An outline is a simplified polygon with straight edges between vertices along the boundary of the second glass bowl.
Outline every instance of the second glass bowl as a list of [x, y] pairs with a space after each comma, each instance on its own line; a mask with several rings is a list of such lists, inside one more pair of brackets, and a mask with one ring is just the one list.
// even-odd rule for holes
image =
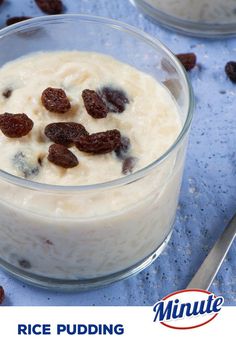
[[212, 37], [232, 36], [236, 35], [236, 0], [224, 0], [226, 1], [218, 0], [130, 0], [134, 4], [144, 13], [160, 24], [177, 31], [189, 35], [201, 37]]

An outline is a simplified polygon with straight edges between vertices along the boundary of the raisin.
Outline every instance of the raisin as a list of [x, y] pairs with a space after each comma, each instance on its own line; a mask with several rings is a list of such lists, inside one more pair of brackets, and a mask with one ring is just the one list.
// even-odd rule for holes
[[6, 98], [8, 99], [12, 94], [12, 89], [8, 88], [7, 88], [3, 91], [2, 95]]
[[38, 6], [43, 12], [48, 14], [51, 15], [57, 14], [61, 14], [63, 10], [63, 4], [61, 0], [35, 0], [35, 1]]
[[88, 114], [94, 118], [98, 119], [103, 118], [105, 118], [107, 116], [108, 110], [106, 105], [102, 99], [98, 94], [96, 91], [87, 89], [82, 92], [82, 96], [84, 103], [86, 109]]
[[22, 16], [18, 17], [10, 17], [8, 20], [7, 18], [6, 25], [9, 26], [13, 24], [27, 20], [32, 18], [33, 17], [25, 16]]
[[2, 286], [0, 286], [0, 304], [2, 304], [5, 298], [5, 294], [4, 290]]
[[110, 112], [118, 113], [122, 113], [125, 110], [126, 106], [129, 102], [129, 101], [125, 94], [122, 90], [118, 89], [114, 89], [110, 87], [103, 87], [101, 90], [101, 96], [104, 101], [104, 103], [105, 101]]
[[26, 156], [23, 152], [19, 152], [13, 156], [13, 163], [16, 168], [21, 172], [22, 172], [24, 177], [27, 178], [28, 178], [31, 176], [37, 176], [39, 173], [39, 166], [32, 166], [27, 160]]
[[236, 83], [236, 63], [235, 61], [231, 61], [227, 63], [225, 67], [225, 71], [228, 77], [232, 82]]
[[19, 138], [24, 136], [28, 134], [32, 129], [34, 124], [32, 120], [25, 114], [23, 113], [19, 114], [3, 113], [5, 114], [0, 114], [0, 130], [1, 128], [3, 134], [6, 136], [10, 138]]
[[110, 131], [96, 133], [89, 135], [82, 135], [76, 143], [76, 147], [81, 151], [89, 153], [98, 154], [102, 154], [111, 152], [119, 148], [121, 144], [121, 135], [119, 131], [115, 129], [113, 130], [108, 130]]
[[137, 159], [133, 157], [127, 157], [123, 162], [122, 169], [122, 173], [126, 175], [129, 173], [132, 173], [134, 168], [137, 161]]
[[73, 122], [61, 122], [57, 123], [52, 123], [46, 126], [44, 131], [46, 136], [52, 141], [55, 143], [62, 145], [68, 146], [74, 142], [78, 140], [81, 135], [88, 135], [88, 133], [83, 125]]
[[63, 145], [55, 144], [54, 144], [49, 147], [49, 151], [48, 160], [54, 164], [61, 167], [66, 168], [72, 168], [78, 165], [80, 163], [79, 162], [76, 156], [69, 150], [64, 146]]
[[22, 259], [18, 261], [19, 264], [22, 268], [29, 269], [31, 268], [31, 265], [29, 261], [24, 259]]
[[127, 154], [130, 149], [130, 140], [129, 138], [125, 136], [121, 136], [121, 143], [119, 147], [115, 150], [116, 155], [119, 159], [123, 159], [125, 158]]
[[180, 61], [187, 71], [189, 71], [193, 69], [195, 67], [197, 59], [196, 55], [193, 53], [185, 53], [183, 54], [177, 54], [176, 56]]
[[51, 112], [57, 113], [61, 113], [61, 114], [65, 113], [70, 110], [71, 106], [70, 102], [65, 92], [61, 89], [48, 87], [48, 88], [43, 91], [41, 98], [42, 103], [47, 110]]

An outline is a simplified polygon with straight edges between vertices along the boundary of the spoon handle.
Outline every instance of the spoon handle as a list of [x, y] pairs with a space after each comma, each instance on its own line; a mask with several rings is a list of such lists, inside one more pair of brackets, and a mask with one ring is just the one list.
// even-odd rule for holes
[[227, 226], [223, 233], [219, 238], [198, 270], [188, 285], [186, 289], [192, 289], [196, 288], [208, 290], [221, 266], [223, 261], [227, 254], [231, 246], [236, 235], [236, 213]]

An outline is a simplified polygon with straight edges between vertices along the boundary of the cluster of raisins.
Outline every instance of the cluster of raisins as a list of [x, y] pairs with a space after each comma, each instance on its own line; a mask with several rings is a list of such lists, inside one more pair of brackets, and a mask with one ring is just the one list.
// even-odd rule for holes
[[[115, 151], [122, 150], [122, 140], [121, 133], [116, 129], [90, 134], [87, 131], [85, 127], [81, 124], [73, 122], [58, 122], [56, 123], [52, 123], [46, 126], [44, 132], [49, 139], [55, 143], [49, 147], [49, 151], [48, 160], [58, 166], [65, 168], [73, 168], [79, 164], [77, 157], [67, 148], [74, 144], [80, 151], [95, 154], [103, 154]], [[111, 88], [101, 89], [101, 94], [97, 93], [96, 91], [87, 89], [82, 92], [82, 97], [86, 111], [91, 116], [96, 119], [106, 118], [109, 111], [119, 113], [124, 112], [125, 106], [129, 101], [121, 90], [116, 90]], [[43, 91], [41, 98], [42, 103], [48, 111], [56, 113], [66, 113], [71, 107], [69, 100], [65, 93], [62, 89], [48, 88]], [[110, 103], [110, 108], [107, 102]]]
[[[44, 134], [54, 143], [49, 149], [48, 160], [56, 165], [66, 168], [73, 168], [79, 164], [77, 157], [67, 148], [74, 145], [81, 151], [94, 154], [104, 154], [114, 151], [117, 157], [123, 161], [122, 170], [123, 174], [131, 173], [136, 163], [137, 159], [129, 155], [130, 143], [129, 138], [122, 136], [120, 132], [116, 129], [100, 132], [93, 134], [89, 134], [83, 125], [75, 122], [60, 122], [48, 124], [45, 128]], [[122, 113], [130, 101], [122, 90], [109, 87], [104, 87], [97, 91], [86, 89], [82, 92], [82, 97], [86, 111], [91, 116], [96, 119], [106, 118], [109, 112], [118, 113]], [[20, 138], [28, 134], [32, 130], [34, 123], [25, 113], [17, 114], [5, 113], [0, 115], [0, 128], [4, 135], [10, 138]], [[64, 90], [57, 88], [48, 87], [42, 92], [41, 99], [42, 104], [48, 111], [59, 114], [66, 114], [71, 108], [71, 104]], [[14, 159], [16, 160], [19, 168], [26, 178], [29, 176], [38, 174], [39, 170], [37, 166], [30, 169], [26, 162], [24, 154], [20, 152]], [[178, 54], [177, 57], [188, 71], [192, 69], [196, 64], [197, 59], [195, 53], [187, 53], [183, 54]], [[226, 65], [225, 70], [231, 81], [236, 82], [236, 62], [230, 62]], [[2, 94], [7, 100], [12, 94], [12, 88], [6, 88]]]
[[[44, 133], [54, 144], [49, 147], [48, 160], [58, 166], [65, 168], [73, 168], [79, 164], [77, 157], [67, 148], [74, 145], [81, 151], [94, 154], [104, 154], [114, 151], [119, 158], [125, 161], [130, 142], [128, 138], [122, 137], [120, 132], [116, 129], [90, 134], [87, 131], [85, 127], [81, 124], [73, 122], [59, 122], [48, 124], [45, 128]], [[117, 90], [106, 87], [101, 90], [99, 95], [96, 91], [86, 89], [82, 93], [83, 102], [88, 114], [97, 119], [106, 117], [109, 112], [122, 113], [129, 102], [122, 90]], [[10, 138], [20, 138], [28, 134], [33, 129], [33, 122], [25, 113], [19, 114], [3, 113], [0, 117], [0, 128], [4, 135]], [[50, 112], [61, 114], [67, 113], [71, 108], [70, 102], [64, 90], [57, 88], [48, 87], [42, 92], [41, 99], [42, 105]], [[42, 160], [38, 161], [38, 166], [30, 166], [24, 154], [21, 151], [14, 156], [13, 162], [23, 174], [25, 178], [39, 173], [39, 165], [42, 165]], [[9, 98], [12, 93], [11, 89], [4, 90], [4, 97]], [[131, 168], [122, 167], [123, 173], [131, 172]]]

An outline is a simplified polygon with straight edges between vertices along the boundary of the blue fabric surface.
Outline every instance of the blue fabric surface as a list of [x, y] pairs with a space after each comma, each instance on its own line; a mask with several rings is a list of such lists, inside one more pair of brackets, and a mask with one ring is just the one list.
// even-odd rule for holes
[[[207, 40], [185, 37], [159, 27], [148, 20], [142, 15], [126, 0], [64, 0], [66, 13], [79, 13], [94, 14], [121, 20], [139, 28], [159, 39], [163, 42], [175, 53], [194, 51], [197, 55], [199, 65], [189, 74], [193, 85], [196, 98], [196, 106], [180, 200], [173, 237], [164, 252], [148, 269], [129, 279], [101, 289], [84, 293], [64, 294], [38, 289], [24, 284], [14, 279], [0, 270], [0, 284], [5, 288], [7, 296], [5, 305], [151, 305], [168, 293], [185, 287], [236, 210], [236, 120], [235, 116], [236, 108], [236, 86], [227, 79], [224, 70], [225, 63], [230, 60], [236, 60], [236, 39]], [[217, 294], [224, 295], [226, 305], [236, 305], [236, 243], [235, 241], [210, 289]], [[5, 21], [8, 16], [38, 16], [43, 14], [35, 5], [33, 0], [6, 0], [0, 9], [0, 26], [4, 26]]]

